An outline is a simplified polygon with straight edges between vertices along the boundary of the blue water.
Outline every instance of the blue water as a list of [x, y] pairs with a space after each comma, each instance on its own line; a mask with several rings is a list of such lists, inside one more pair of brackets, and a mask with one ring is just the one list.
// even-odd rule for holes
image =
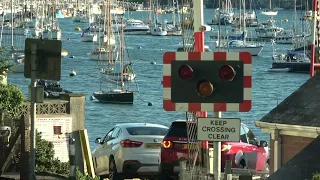
[[[86, 127], [88, 131], [91, 148], [95, 148], [94, 141], [95, 138], [104, 136], [113, 125], [124, 122], [142, 122], [157, 123], [169, 126], [172, 121], [176, 119], [185, 119], [185, 113], [177, 112], [167, 112], [162, 109], [162, 56], [165, 51], [176, 51], [179, 42], [183, 39], [180, 37], [164, 37], [142, 36], [126, 36], [126, 44], [136, 72], [140, 93], [135, 95], [135, 100], [134, 105], [125, 105], [103, 104], [90, 101], [90, 97], [93, 92], [100, 89], [98, 67], [95, 61], [90, 61], [86, 55], [92, 48], [92, 44], [88, 43], [80, 42], [80, 32], [74, 31], [74, 27], [86, 28], [86, 24], [75, 23], [70, 19], [59, 19], [60, 25], [63, 31], [62, 36], [63, 46], [74, 58], [65, 57], [62, 61], [62, 76], [61, 85], [65, 88], [74, 92], [86, 94]], [[268, 72], [271, 64], [272, 48], [271, 44], [266, 44], [259, 57], [253, 57], [253, 102], [252, 111], [245, 113], [223, 113], [223, 117], [241, 118], [244, 123], [248, 124], [260, 139], [269, 140], [269, 136], [254, 126], [254, 122], [260, 119], [308, 79], [310, 75], [304, 74], [276, 73]], [[26, 93], [30, 79], [25, 79], [23, 74], [9, 74], [9, 83], [18, 85]], [[282, 11], [275, 19], [279, 22], [283, 22], [283, 27], [292, 27], [291, 20], [293, 16], [293, 11]], [[146, 19], [148, 16], [148, 12], [134, 12], [129, 16], [139, 19]], [[213, 14], [213, 9], [205, 9], [205, 22], [211, 22]], [[277, 45], [278, 51], [285, 51], [290, 45], [283, 46]], [[71, 70], [77, 71], [77, 76], [72, 77], [68, 76]], [[208, 38], [209, 33], [207, 33], [206, 41], [208, 45], [215, 43]], [[160, 19], [170, 19], [171, 15], [160, 15]], [[259, 16], [259, 20], [263, 22], [267, 22], [267, 17]], [[152, 102], [154, 106], [147, 106], [147, 102]], [[281, 20], [288, 18], [289, 22], [285, 23]], [[150, 61], [156, 61], [157, 65], [152, 65]]]

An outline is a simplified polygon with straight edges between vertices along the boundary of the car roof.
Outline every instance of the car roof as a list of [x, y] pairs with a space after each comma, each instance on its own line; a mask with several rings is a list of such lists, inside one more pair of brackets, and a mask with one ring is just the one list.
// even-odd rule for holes
[[[172, 122], [179, 122], [177, 123], [181, 122], [179, 123], [185, 123], [187, 121], [184, 119], [178, 119]], [[245, 124], [241, 122], [241, 125], [245, 125]]]
[[163, 125], [150, 123], [120, 123], [122, 124], [118, 124], [115, 126], [124, 127], [122, 128], [135, 127], [143, 127], [141, 126], [152, 127], [167, 128], [168, 130], [168, 127]]

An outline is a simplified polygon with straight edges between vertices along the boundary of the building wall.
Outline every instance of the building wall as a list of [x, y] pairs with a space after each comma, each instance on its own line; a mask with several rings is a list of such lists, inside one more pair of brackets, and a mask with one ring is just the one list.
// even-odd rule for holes
[[[304, 148], [311, 142], [315, 139], [313, 138], [302, 137], [296, 136], [292, 136], [282, 135], [281, 138], [281, 165], [283, 165], [290, 160]], [[274, 171], [273, 167], [274, 161], [273, 157], [274, 147], [274, 140], [271, 139], [271, 136], [270, 139], [270, 173], [273, 173]]]

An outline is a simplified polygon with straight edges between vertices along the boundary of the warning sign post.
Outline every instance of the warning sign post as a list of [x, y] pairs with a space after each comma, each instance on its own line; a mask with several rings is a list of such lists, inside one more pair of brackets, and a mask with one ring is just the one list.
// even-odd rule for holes
[[237, 118], [198, 118], [197, 130], [198, 136], [198, 140], [208, 141], [231, 142], [239, 142], [240, 140], [240, 136], [241, 120]]

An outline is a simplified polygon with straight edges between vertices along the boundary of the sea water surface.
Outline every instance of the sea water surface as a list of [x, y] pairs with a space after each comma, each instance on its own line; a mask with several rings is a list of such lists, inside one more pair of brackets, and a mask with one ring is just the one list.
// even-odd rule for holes
[[[69, 52], [69, 56], [62, 59], [62, 76], [60, 84], [64, 88], [77, 93], [82, 93], [86, 95], [86, 127], [88, 131], [91, 148], [95, 148], [94, 139], [97, 137], [103, 137], [111, 127], [119, 123], [130, 122], [134, 122], [157, 123], [169, 126], [171, 122], [177, 119], [185, 119], [185, 113], [181, 112], [167, 112], [163, 110], [162, 103], [162, 57], [164, 52], [169, 51], [176, 51], [179, 43], [183, 37], [173, 37], [167, 36], [163, 37], [147, 36], [125, 36], [126, 44], [129, 56], [134, 64], [134, 70], [137, 76], [136, 82], [140, 92], [135, 94], [135, 100], [133, 105], [102, 104], [90, 100], [92, 93], [103, 88], [109, 88], [106, 84], [100, 84], [99, 77], [99, 69], [97, 63], [88, 59], [87, 54], [93, 47], [91, 43], [80, 42], [80, 32], [73, 29], [76, 27], [86, 28], [88, 24], [82, 23], [76, 23], [69, 19], [59, 19], [60, 26], [62, 30], [62, 37], [63, 47]], [[253, 99], [252, 110], [249, 112], [235, 112], [223, 113], [223, 117], [241, 118], [242, 122], [247, 123], [260, 140], [269, 140], [269, 136], [254, 126], [254, 122], [260, 119], [307, 80], [309, 79], [309, 75], [305, 74], [281, 73], [267, 72], [271, 65], [272, 47], [271, 43], [266, 43], [261, 55], [253, 58]], [[293, 11], [284, 11], [279, 13], [275, 20], [285, 28], [292, 28]], [[24, 78], [23, 74], [9, 74], [9, 82], [18, 85], [27, 95], [27, 87], [31, 80]], [[147, 19], [149, 12], [132, 12], [129, 17], [143, 20]], [[214, 13], [214, 9], [205, 9], [205, 22], [211, 22]], [[289, 45], [276, 45], [277, 51], [284, 52], [292, 46]], [[216, 41], [209, 38], [210, 32], [206, 32], [206, 44], [212, 46]], [[159, 15], [159, 19], [166, 19], [170, 20], [172, 15], [167, 14], [163, 15]], [[260, 22], [266, 22], [269, 17], [258, 15]], [[77, 75], [73, 77], [68, 76], [71, 70], [76, 71]], [[132, 83], [133, 89], [137, 89], [135, 83]], [[288, 18], [289, 22], [283, 22], [284, 18]], [[153, 106], [148, 106], [147, 102], [152, 102]], [[151, 64], [151, 61], [156, 61], [156, 64]], [[68, 57], [73, 55], [73, 59]], [[218, 29], [215, 25], [214, 29]]]

